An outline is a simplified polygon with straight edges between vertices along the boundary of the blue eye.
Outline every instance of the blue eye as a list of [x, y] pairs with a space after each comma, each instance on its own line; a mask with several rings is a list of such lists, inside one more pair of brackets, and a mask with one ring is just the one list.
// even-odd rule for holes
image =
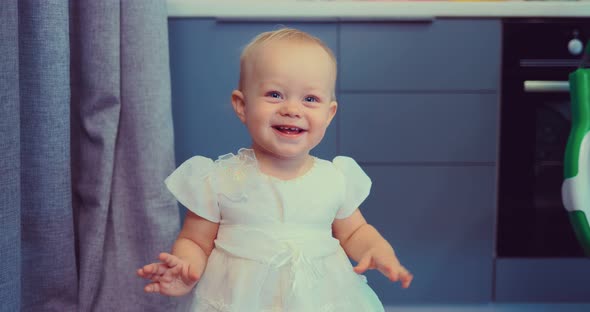
[[266, 96], [269, 97], [277, 99], [280, 99], [282, 97], [280, 93], [276, 91], [271, 91], [267, 93]]
[[319, 102], [319, 99], [317, 97], [313, 96], [307, 96], [306, 98], [305, 96], [305, 101], [308, 102]]

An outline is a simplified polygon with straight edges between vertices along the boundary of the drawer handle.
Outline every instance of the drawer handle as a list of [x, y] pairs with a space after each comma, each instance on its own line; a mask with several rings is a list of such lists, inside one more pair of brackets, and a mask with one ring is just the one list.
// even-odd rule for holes
[[546, 81], [528, 80], [524, 82], [524, 91], [533, 93], [542, 92], [569, 92], [569, 81]]

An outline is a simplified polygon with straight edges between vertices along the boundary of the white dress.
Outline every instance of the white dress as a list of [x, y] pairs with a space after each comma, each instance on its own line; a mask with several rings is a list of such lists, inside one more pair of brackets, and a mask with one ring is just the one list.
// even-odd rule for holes
[[263, 174], [258, 168], [252, 149], [240, 149], [237, 155], [227, 154], [215, 161], [197, 155], [183, 163], [165, 181], [168, 188], [183, 205], [199, 216], [220, 224], [214, 248], [210, 256], [204, 273], [194, 290], [182, 298], [181, 311], [216, 312], [319, 312], [327, 311], [350, 312], [384, 311], [382, 304], [367, 284], [364, 276], [355, 273], [343, 249], [332, 235], [331, 228], [334, 219], [349, 217], [370, 193], [371, 181], [352, 158], [338, 156], [331, 162], [315, 158], [313, 167], [303, 176], [285, 181]]

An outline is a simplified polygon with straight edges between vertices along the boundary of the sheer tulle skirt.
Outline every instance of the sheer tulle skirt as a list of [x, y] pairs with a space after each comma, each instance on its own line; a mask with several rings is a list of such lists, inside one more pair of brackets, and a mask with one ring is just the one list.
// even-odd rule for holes
[[194, 291], [183, 298], [180, 311], [217, 312], [324, 312], [332, 311], [345, 312], [380, 312], [385, 311], [377, 296], [367, 284], [364, 276], [354, 273], [351, 265], [343, 250], [339, 249], [336, 253], [303, 264], [305, 273], [292, 270], [293, 266], [287, 265], [276, 268], [264, 263], [232, 256], [222, 251], [215, 249], [210, 256], [205, 273]]

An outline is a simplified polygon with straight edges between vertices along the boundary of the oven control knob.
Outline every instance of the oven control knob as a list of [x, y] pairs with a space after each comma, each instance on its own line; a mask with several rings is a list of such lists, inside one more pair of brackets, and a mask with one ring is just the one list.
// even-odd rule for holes
[[568, 48], [569, 52], [573, 55], [579, 55], [583, 50], [583, 44], [579, 39], [575, 38], [573, 39], [571, 39], [568, 44]]

